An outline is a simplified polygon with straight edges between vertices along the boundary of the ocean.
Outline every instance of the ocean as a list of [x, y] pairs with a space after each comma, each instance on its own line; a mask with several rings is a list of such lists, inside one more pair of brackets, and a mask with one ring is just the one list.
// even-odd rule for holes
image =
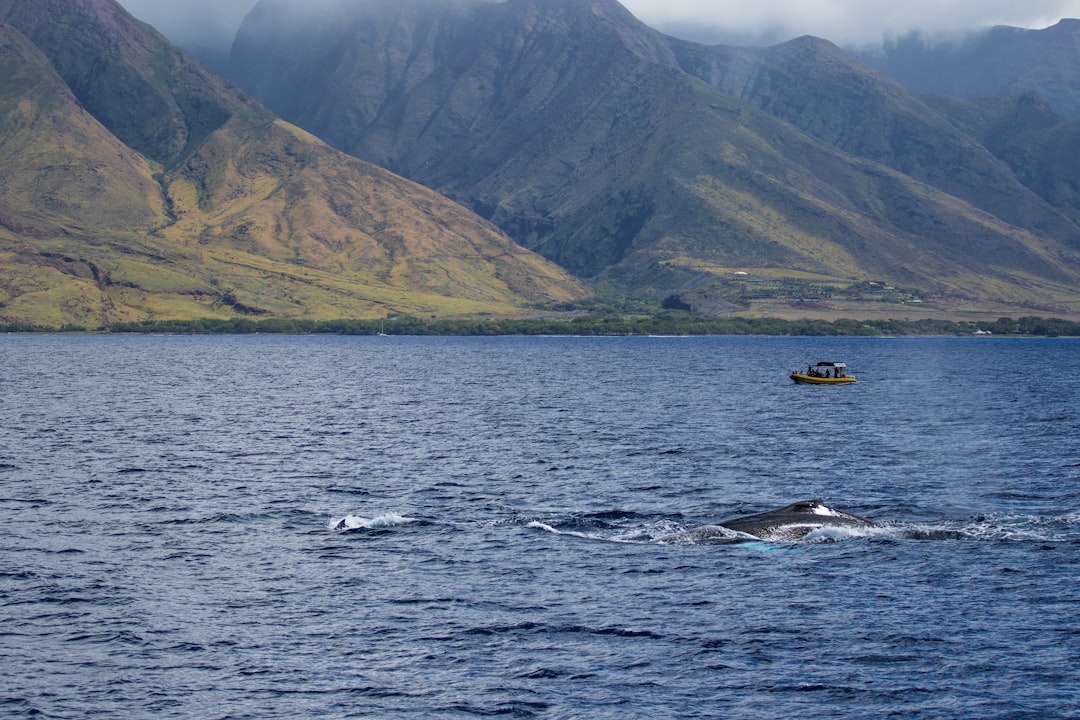
[[[12, 335], [0, 338], [0, 716], [47, 718], [795, 718], [1080, 718], [1080, 342], [1074, 339], [663, 337], [620, 338]], [[813, 498], [875, 521], [876, 527], [818, 534], [803, 542], [767, 542], [718, 530], [721, 521]], [[819, 360], [844, 360], [858, 383], [831, 387], [796, 385], [786, 375]]]

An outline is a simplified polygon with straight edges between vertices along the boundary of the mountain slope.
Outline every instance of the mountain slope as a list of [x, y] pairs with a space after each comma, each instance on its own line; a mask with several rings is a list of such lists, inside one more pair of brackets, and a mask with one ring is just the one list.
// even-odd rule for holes
[[988, 98], [966, 101], [940, 96], [929, 97], [928, 102], [936, 107], [956, 125], [974, 137], [1010, 168], [1016, 179], [1065, 216], [1076, 218], [1080, 207], [1080, 129], [1080, 123], [1063, 119], [1040, 97], [1030, 94], [1015, 97]]
[[798, 271], [845, 283], [875, 279], [941, 293], [1035, 303], [1077, 304], [1080, 275], [1075, 207], [1051, 205], [950, 116], [824, 42], [807, 39], [760, 51], [705, 47], [663, 36], [640, 23], [614, 0], [511, 0], [501, 3], [426, 0], [341, 2], [324, 12], [295, 15], [283, 0], [261, 0], [242, 27], [233, 48], [232, 76], [275, 111], [339, 147], [439, 190], [489, 218], [516, 239], [583, 277], [663, 296], [721, 281], [738, 268]]
[[91, 325], [145, 318], [257, 315], [324, 318], [381, 316], [398, 311], [416, 314], [509, 313], [530, 305], [583, 297], [586, 289], [556, 267], [513, 243], [493, 226], [434, 192], [332, 149], [306, 132], [281, 122], [108, 0], [0, 0], [0, 319], [9, 322]]
[[[93, 225], [130, 224], [147, 230], [165, 222], [160, 186], [153, 177], [157, 167], [119, 141], [96, 121], [66, 89], [45, 56], [28, 40], [9, 26], [0, 25], [0, 78], [0, 108], [4, 112], [0, 124], [0, 161], [7, 170], [0, 175], [0, 198], [9, 203], [12, 198], [34, 198], [34, 214], [57, 221], [69, 217]], [[55, 136], [56, 142], [42, 142]]]
[[1036, 93], [1067, 118], [1080, 119], [1080, 20], [1065, 19], [1053, 26], [1037, 30], [1001, 26], [953, 40], [928, 40], [917, 35], [905, 37], [882, 48], [857, 52], [860, 59], [895, 80], [919, 91], [966, 98], [1015, 96]]
[[1012, 225], [1035, 230], [1038, 234], [1066, 239], [1077, 233], [1075, 212], [1070, 219], [1044, 203], [1015, 176], [1011, 167], [943, 110], [963, 111], [961, 102], [947, 108], [885, 79], [826, 40], [805, 37], [769, 48], [703, 48], [674, 43], [680, 52], [680, 66], [712, 85], [787, 122], [844, 153], [882, 164], [975, 206]]

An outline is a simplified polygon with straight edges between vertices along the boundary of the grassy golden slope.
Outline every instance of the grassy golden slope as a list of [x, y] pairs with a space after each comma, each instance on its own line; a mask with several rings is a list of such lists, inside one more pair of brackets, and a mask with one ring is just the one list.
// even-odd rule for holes
[[121, 143], [90, 116], [69, 92], [63, 92], [63, 81], [53, 72], [45, 58], [27, 40], [10, 28], [0, 26], [0, 115], [0, 201], [6, 209], [8, 226], [19, 222], [57, 224], [73, 221], [92, 227], [123, 226], [146, 231], [165, 221], [160, 188], [153, 176], [158, 168]]
[[380, 317], [396, 313], [423, 315], [511, 314], [527, 306], [584, 297], [586, 289], [552, 264], [518, 246], [492, 226], [436, 193], [329, 148], [317, 139], [254, 108], [240, 108], [178, 165], [167, 170], [124, 145], [83, 109], [40, 52], [10, 27], [0, 27], [0, 282], [0, 322], [95, 327], [117, 321], [250, 315], [320, 319]]
[[[473, 307], [488, 302], [503, 308], [524, 302], [562, 301], [581, 296], [583, 289], [551, 264], [514, 244], [495, 228], [435, 192], [333, 150], [312, 136], [284, 122], [234, 121], [216, 133], [180, 171], [167, 176], [176, 222], [161, 230], [160, 235], [181, 245], [229, 249], [336, 275], [350, 274], [375, 288], [409, 289], [427, 295], [466, 299]], [[280, 168], [279, 158], [292, 159], [292, 165]]]

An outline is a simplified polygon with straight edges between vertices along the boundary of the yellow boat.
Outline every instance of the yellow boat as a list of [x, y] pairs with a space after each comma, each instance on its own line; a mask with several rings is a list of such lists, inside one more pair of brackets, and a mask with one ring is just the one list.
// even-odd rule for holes
[[792, 371], [790, 378], [796, 383], [819, 384], [825, 385], [854, 383], [857, 379], [853, 376], [847, 375], [845, 362], [820, 362], [813, 366], [808, 367], [806, 372]]

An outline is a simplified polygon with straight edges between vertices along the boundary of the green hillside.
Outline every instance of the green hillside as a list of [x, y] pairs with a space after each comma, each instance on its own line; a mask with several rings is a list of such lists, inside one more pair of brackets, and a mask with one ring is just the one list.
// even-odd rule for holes
[[320, 318], [517, 313], [534, 306], [584, 297], [587, 289], [554, 265], [517, 245], [495, 227], [438, 194], [367, 163], [335, 151], [311, 135], [277, 119], [109, 1], [2, 0], [0, 14], [0, 322], [95, 327], [118, 321], [231, 316]]

